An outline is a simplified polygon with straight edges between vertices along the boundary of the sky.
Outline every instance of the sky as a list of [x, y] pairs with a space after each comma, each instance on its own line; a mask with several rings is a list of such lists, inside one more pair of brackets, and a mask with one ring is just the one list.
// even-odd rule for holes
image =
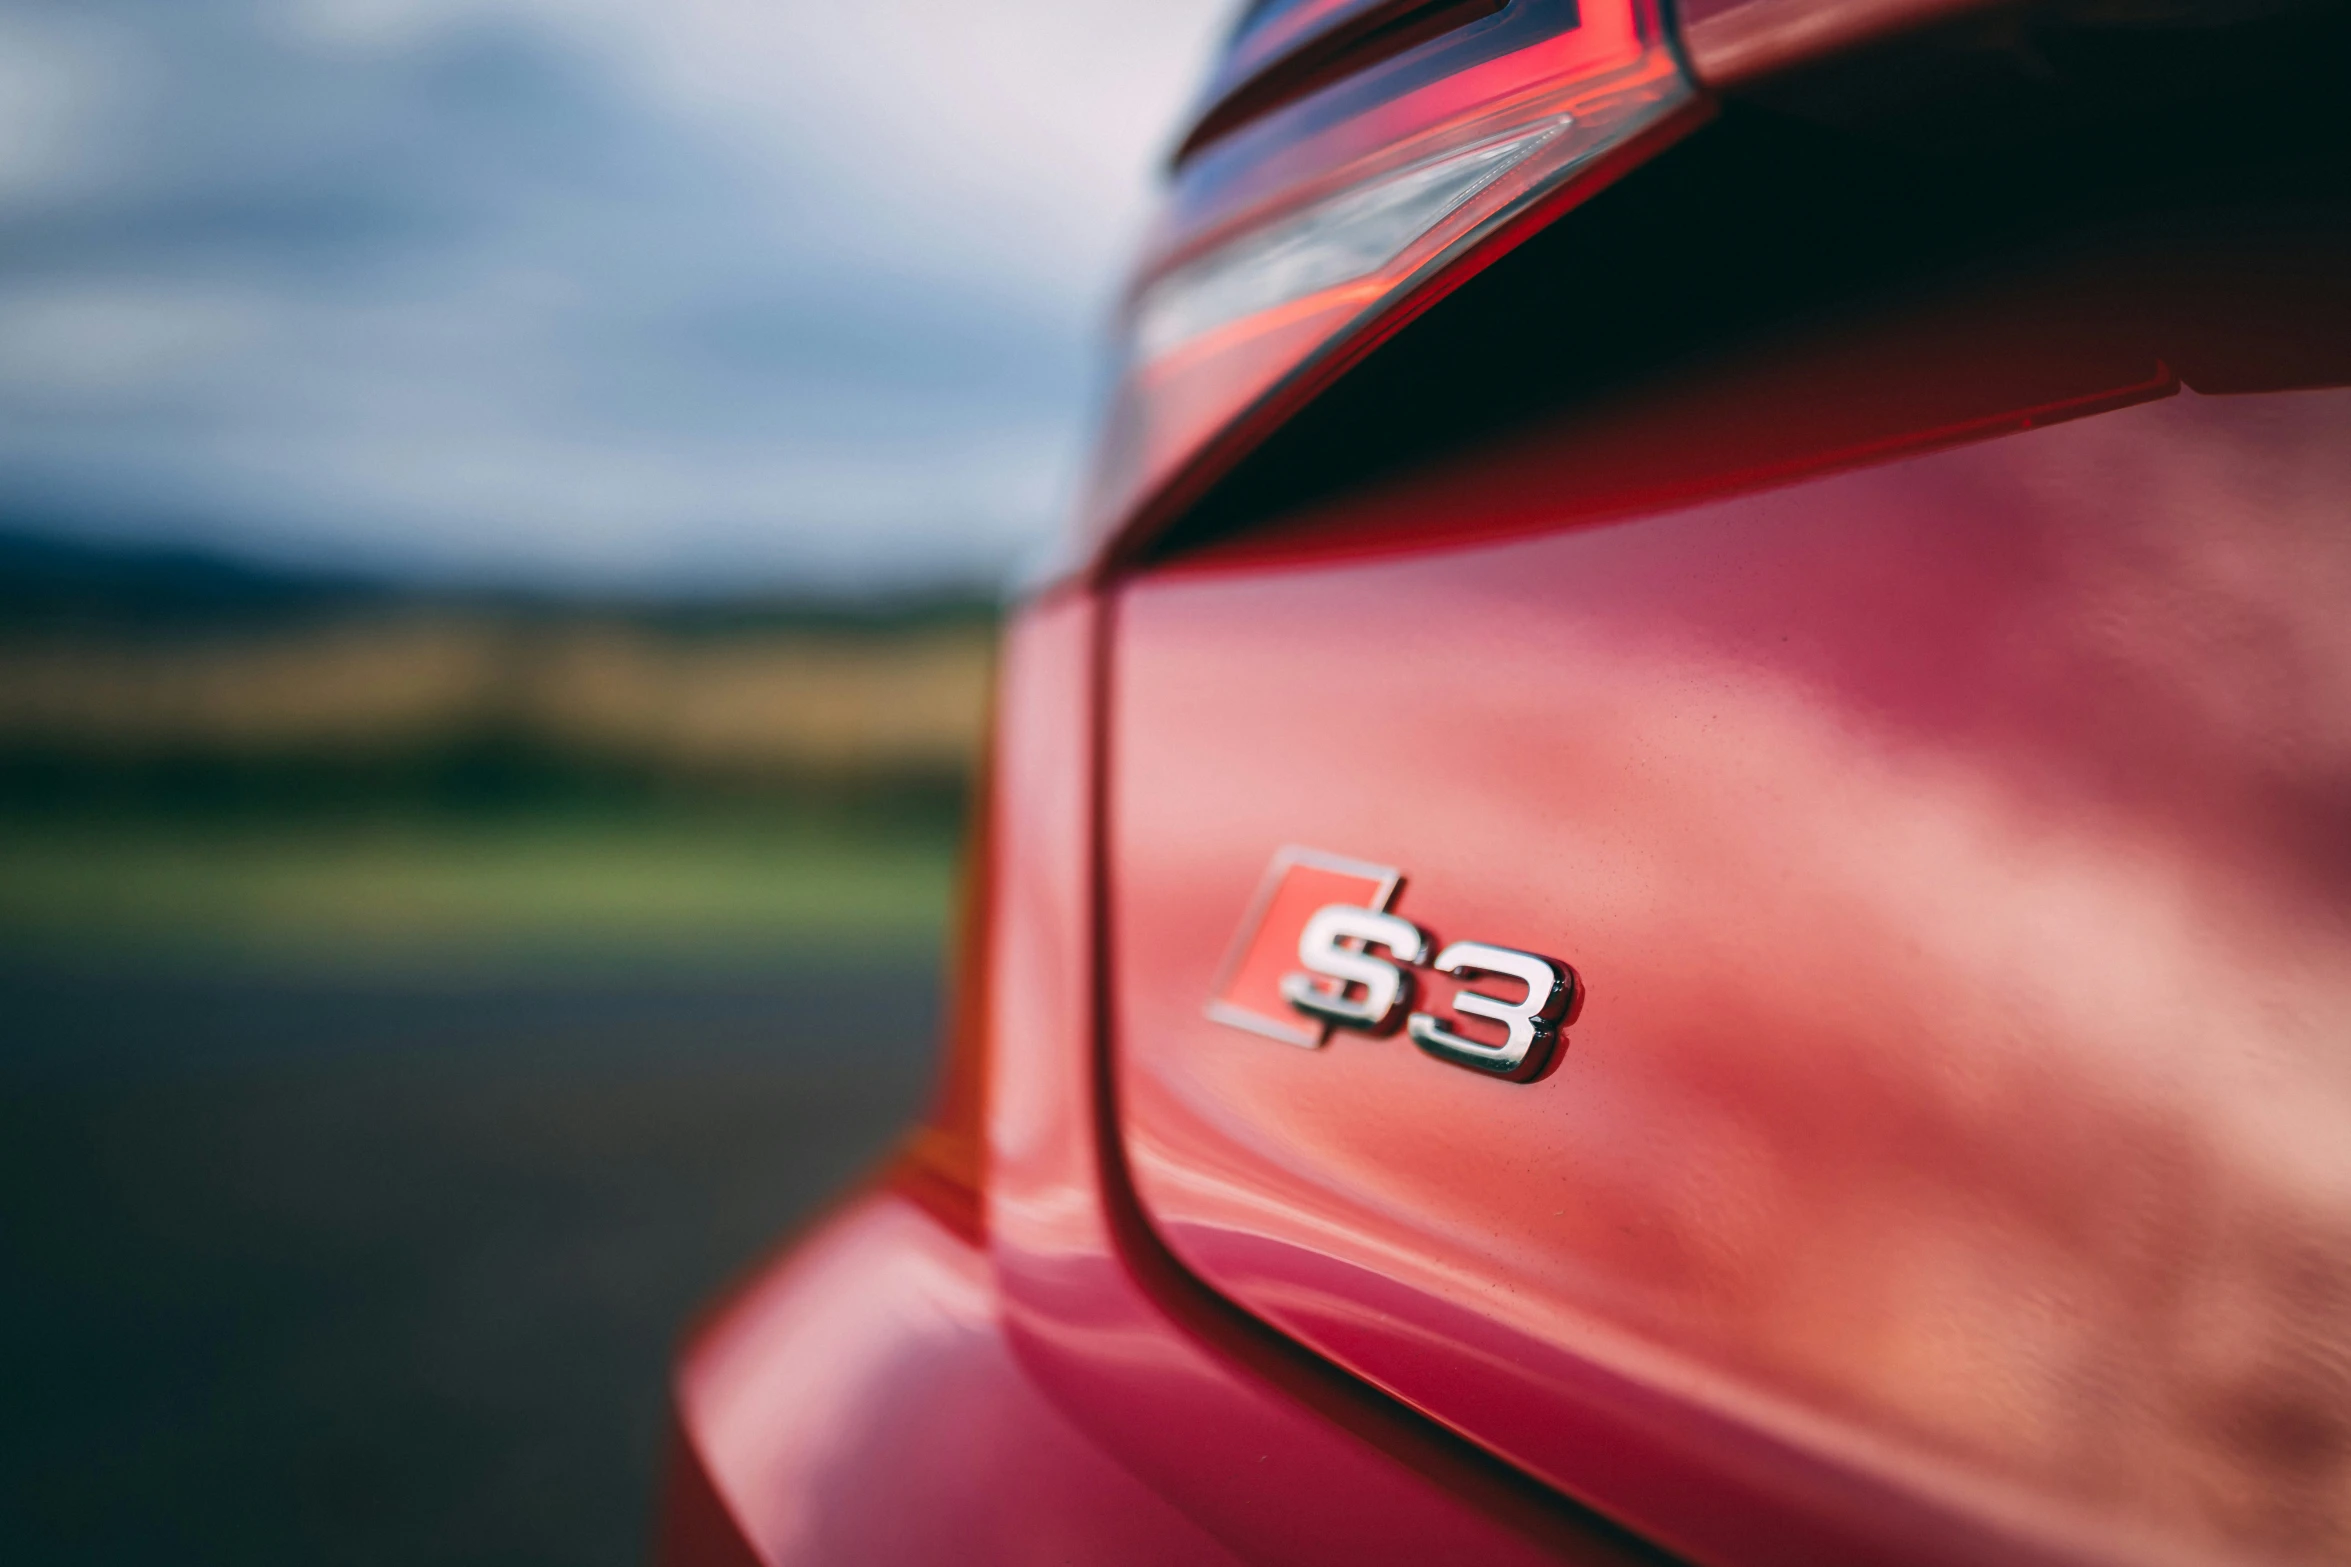
[[0, 0], [0, 529], [204, 548], [245, 558], [439, 583], [592, 591], [905, 590], [1000, 580], [1045, 550], [1075, 498], [1121, 267], [1149, 212], [1153, 178], [1233, 0]]

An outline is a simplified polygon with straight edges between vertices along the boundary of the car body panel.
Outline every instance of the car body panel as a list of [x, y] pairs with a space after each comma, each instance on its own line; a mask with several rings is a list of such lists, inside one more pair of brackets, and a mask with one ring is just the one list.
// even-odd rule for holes
[[1285, 1563], [1623, 1561], [1642, 1557], [1622, 1540], [1515, 1488], [1508, 1480], [1234, 1317], [1162, 1260], [1135, 1222], [1101, 1118], [1107, 1109], [1097, 1038], [1093, 791], [1099, 603], [1089, 594], [1068, 593], [1029, 613], [1007, 635], [993, 796], [993, 950], [987, 983], [991, 1144], [986, 1223], [1007, 1337], [1027, 1374], [1091, 1439], [1249, 1560]]
[[[2204, 398], [2194, 393], [1652, 516], [1487, 543], [1220, 571], [1212, 561], [1133, 582], [1120, 595], [1110, 763], [1114, 1028], [1128, 1145], [1144, 1209], [1177, 1256], [1220, 1290], [1409, 1402], [1665, 1541], [1714, 1559], [2003, 1559], [2333, 1558], [2351, 1543], [2341, 1469], [2351, 1396], [2341, 1338], [2351, 1314], [2351, 921], [2338, 779], [2351, 755], [2338, 629], [2351, 582], [2351, 391]], [[1291, 840], [1403, 869], [1394, 910], [1430, 930], [1562, 957], [1588, 988], [1557, 1073], [1526, 1087], [1447, 1068], [1393, 1036], [1298, 1050], [1211, 1021], [1201, 1006], [1269, 855]], [[1746, 1480], [1792, 1519], [1840, 1519], [1853, 1537], [1752, 1552], [1775, 1525], [1629, 1513], [1585, 1407], [1703, 1449], [1723, 1502]], [[1538, 504], [1563, 465], [1531, 439], [1517, 453], [1347, 503], [1402, 511]]]
[[[1100, 1118], [1106, 1104], [1096, 1033], [1092, 794], [1099, 602], [1068, 592], [1026, 612], [1007, 632], [991, 811], [987, 915], [996, 934], [976, 985], [985, 1019], [990, 1145], [984, 1247], [895, 1190], [866, 1198], [748, 1280], [688, 1345], [676, 1384], [682, 1452], [673, 1473], [665, 1563], [733, 1562], [728, 1539], [761, 1562], [1098, 1560], [1284, 1564], [1453, 1563], [1474, 1567], [1563, 1562], [1632, 1567], [1661, 1557], [1242, 1318], [1172, 1268], [1139, 1231]], [[926, 1168], [909, 1188], [921, 1194], [936, 1181]]]
[[[2351, 241], [2341, 169], [2305, 155], [2340, 5], [2006, 8], [1938, 32], [1941, 4], [1748, 0], [1696, 9], [1678, 46], [1654, 3], [1518, 3], [1251, 113], [1180, 157], [1136, 295], [1261, 224], [1460, 149], [1519, 112], [1572, 110], [1591, 144], [1443, 220], [1371, 272], [1124, 363], [1071, 556], [1008, 625], [941, 1104], [875, 1189], [746, 1282], [682, 1358], [664, 1564], [1085, 1559], [1287, 1563], [2309, 1563], [2351, 1554], [2351, 639]], [[1324, 896], [1573, 968], [1561, 1045], [1515, 1082], [1283, 1010], [1305, 920]], [[1412, 7], [1299, 0], [1228, 61], [1210, 104], [1337, 28]], [[1461, 988], [1418, 961], [1413, 1002], [1485, 1044]]]
[[1024, 1378], [1004, 1335], [986, 1259], [919, 1206], [886, 1190], [859, 1199], [804, 1240], [787, 1264], [763, 1272], [704, 1327], [684, 1362], [677, 1397], [684, 1471], [672, 1485], [705, 1487], [716, 1507], [670, 1506], [671, 1559], [709, 1560], [732, 1532], [740, 1560], [773, 1564], [938, 1561], [1001, 1565], [1089, 1560], [1186, 1567], [1226, 1567], [1237, 1558], [1100, 1450]]

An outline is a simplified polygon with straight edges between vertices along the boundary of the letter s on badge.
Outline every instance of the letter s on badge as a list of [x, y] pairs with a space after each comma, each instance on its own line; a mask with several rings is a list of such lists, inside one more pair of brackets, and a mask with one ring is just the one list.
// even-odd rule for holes
[[[1327, 1022], [1374, 1033], [1388, 1027], [1411, 992], [1411, 979], [1394, 964], [1370, 955], [1366, 946], [1383, 946], [1408, 965], [1427, 961], [1427, 941], [1415, 925], [1395, 915], [1346, 904], [1330, 904], [1313, 914], [1300, 934], [1297, 957], [1309, 972], [1284, 975], [1279, 989], [1293, 1008]], [[1362, 998], [1348, 997], [1348, 985], [1362, 986]], [[1344, 940], [1358, 943], [1353, 949], [1339, 945]]]

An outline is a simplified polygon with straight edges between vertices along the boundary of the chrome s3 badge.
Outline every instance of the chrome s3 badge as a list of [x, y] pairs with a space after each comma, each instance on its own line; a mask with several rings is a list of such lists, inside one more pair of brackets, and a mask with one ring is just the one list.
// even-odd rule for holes
[[[1559, 1029], [1575, 1007], [1579, 985], [1573, 969], [1554, 958], [1476, 941], [1454, 941], [1431, 955], [1431, 937], [1389, 907], [1404, 880], [1397, 869], [1289, 845], [1276, 852], [1205, 1010], [1217, 1022], [1306, 1048], [1324, 1045], [1334, 1027], [1376, 1035], [1393, 1029], [1401, 1015], [1407, 1037], [1438, 1060], [1518, 1082], [1542, 1076], [1556, 1056]], [[1412, 1010], [1424, 968], [1459, 984], [1447, 1007]]]

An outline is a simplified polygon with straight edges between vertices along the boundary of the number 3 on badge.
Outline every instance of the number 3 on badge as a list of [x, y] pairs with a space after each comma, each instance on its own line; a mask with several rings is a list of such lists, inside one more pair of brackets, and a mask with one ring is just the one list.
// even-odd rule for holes
[[1432, 965], [1439, 972], [1470, 977], [1497, 976], [1523, 984], [1525, 996], [1514, 1001], [1468, 988], [1455, 995], [1453, 1006], [1457, 1012], [1500, 1022], [1507, 1028], [1507, 1039], [1497, 1046], [1481, 1043], [1448, 1029], [1430, 1012], [1412, 1012], [1407, 1023], [1407, 1035], [1425, 1052], [1447, 1062], [1519, 1081], [1541, 1074], [1555, 1046], [1558, 1026], [1573, 1004], [1576, 977], [1566, 966], [1531, 953], [1469, 941], [1448, 944]]

